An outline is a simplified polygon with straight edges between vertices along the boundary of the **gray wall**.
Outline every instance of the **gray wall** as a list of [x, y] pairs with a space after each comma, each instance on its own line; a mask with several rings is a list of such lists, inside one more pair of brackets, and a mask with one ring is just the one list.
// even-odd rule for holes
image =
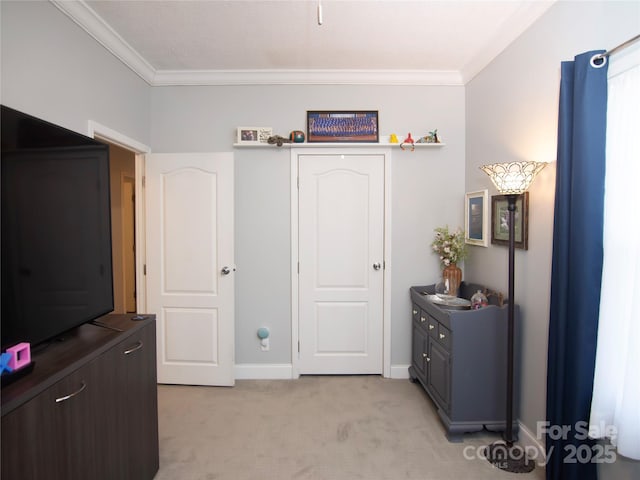
[[20, 2], [2, 1], [0, 5], [1, 23], [1, 76], [0, 99], [2, 104], [46, 120], [86, 135], [89, 119], [98, 122], [144, 144], [149, 144], [149, 111], [150, 87], [140, 78], [49, 2], [39, 1]]
[[[466, 86], [466, 108], [467, 122], [466, 191], [489, 188], [490, 195], [497, 193], [489, 179], [478, 167], [484, 164], [517, 160], [555, 161], [560, 71], [560, 62], [588, 50], [611, 48], [637, 34], [640, 23], [640, 2], [559, 2]], [[530, 190], [529, 233], [529, 250], [516, 252], [516, 302], [520, 304], [523, 320], [521, 360], [522, 377], [520, 415], [523, 422], [532, 432], [536, 433], [536, 422], [545, 419], [548, 326], [555, 176], [555, 163], [551, 163], [538, 177]], [[489, 246], [489, 248], [474, 247], [466, 264], [467, 279], [488, 283], [504, 291], [507, 287], [507, 247]], [[607, 465], [604, 470], [604, 478], [616, 478]]]
[[[152, 117], [151, 145], [154, 152], [231, 151], [237, 126], [267, 126], [285, 137], [293, 129], [305, 130], [305, 110], [322, 109], [379, 109], [381, 133], [396, 133], [403, 138], [409, 131], [416, 138], [437, 127], [445, 146], [437, 149], [418, 149], [414, 152], [393, 149], [392, 172], [392, 220], [391, 365], [408, 365], [410, 361], [410, 306], [408, 289], [411, 285], [435, 282], [440, 274], [436, 258], [429, 249], [435, 227], [443, 224], [462, 225], [464, 188], [464, 87], [263, 86], [238, 86], [234, 87], [165, 87], [152, 89]], [[291, 258], [290, 154], [288, 149], [235, 149], [236, 169], [235, 187], [236, 281], [236, 364], [279, 364], [291, 362], [290, 262]], [[259, 326], [268, 326], [271, 331], [271, 351], [262, 353], [255, 335]]]

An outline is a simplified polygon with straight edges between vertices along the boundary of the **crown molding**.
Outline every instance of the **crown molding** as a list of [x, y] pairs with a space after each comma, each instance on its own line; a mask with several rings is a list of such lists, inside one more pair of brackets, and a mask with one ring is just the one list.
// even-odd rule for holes
[[464, 85], [461, 73], [457, 71], [398, 70], [304, 70], [300, 69], [274, 70], [157, 70], [149, 63], [115, 31], [83, 0], [70, 1], [66, 0], [49, 0], [54, 5], [151, 86], [208, 85], [380, 85], [418, 85], [422, 86], [439, 85]]
[[50, 0], [50, 2], [82, 28], [91, 36], [151, 86], [206, 85], [375, 85], [432, 86], [464, 86], [470, 81], [509, 46], [521, 33], [552, 6], [558, 0], [545, 0], [529, 2], [520, 7], [480, 52], [459, 71], [401, 70], [304, 70], [300, 69], [276, 70], [157, 70], [150, 64], [114, 30], [83, 0]]
[[150, 85], [152, 84], [155, 73], [155, 69], [133, 48], [82, 0], [77, 1], [59, 0], [50, 0], [50, 2], [88, 33], [92, 37]]
[[156, 86], [183, 85], [457, 85], [463, 85], [460, 73], [455, 71], [397, 70], [318, 70], [285, 69], [281, 70], [239, 70], [171, 71], [167, 70], [157, 71], [152, 84]]

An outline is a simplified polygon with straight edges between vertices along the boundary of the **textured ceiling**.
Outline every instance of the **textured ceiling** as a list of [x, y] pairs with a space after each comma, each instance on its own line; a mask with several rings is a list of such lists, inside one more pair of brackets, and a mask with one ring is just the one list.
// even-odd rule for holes
[[[553, 3], [549, 1], [498, 1], [310, 0], [242, 0], [164, 1], [93, 1], [79, 2], [148, 64], [154, 72], [287, 71], [401, 71], [456, 72], [468, 80], [510, 43]], [[63, 10], [69, 9], [68, 2], [55, 2]], [[322, 8], [322, 25], [318, 24], [318, 5]]]

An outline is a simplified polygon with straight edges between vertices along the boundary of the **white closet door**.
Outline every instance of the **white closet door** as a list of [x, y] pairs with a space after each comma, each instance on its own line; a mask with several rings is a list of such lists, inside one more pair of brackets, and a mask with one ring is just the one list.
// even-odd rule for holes
[[300, 374], [381, 374], [383, 368], [384, 168], [384, 155], [302, 155], [298, 155], [299, 181], [299, 370]]

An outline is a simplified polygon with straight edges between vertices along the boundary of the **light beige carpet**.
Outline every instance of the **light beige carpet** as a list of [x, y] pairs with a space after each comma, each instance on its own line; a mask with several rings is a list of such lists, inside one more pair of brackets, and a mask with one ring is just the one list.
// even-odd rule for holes
[[449, 443], [431, 401], [420, 387], [405, 380], [384, 379], [378, 376], [304, 376], [297, 380], [239, 380], [234, 388], [215, 387], [159, 386], [160, 468], [156, 480], [270, 479], [367, 480], [496, 479], [517, 477], [525, 480], [544, 479], [544, 472], [541, 467], [528, 474], [513, 474], [500, 471], [483, 459], [475, 458], [484, 445], [498, 439], [497, 435], [487, 433], [468, 435], [462, 443]]

